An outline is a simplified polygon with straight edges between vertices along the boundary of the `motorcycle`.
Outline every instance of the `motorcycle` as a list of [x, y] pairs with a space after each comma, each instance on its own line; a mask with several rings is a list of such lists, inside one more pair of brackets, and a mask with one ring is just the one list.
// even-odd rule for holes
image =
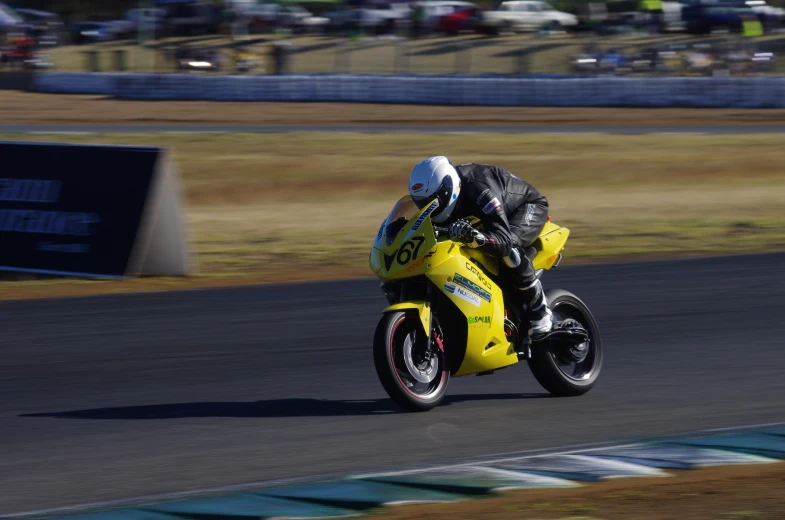
[[[437, 199], [420, 209], [408, 194], [398, 201], [380, 227], [372, 247], [369, 260], [371, 269], [382, 281], [381, 287], [389, 303], [376, 329], [373, 346], [374, 363], [380, 381], [393, 402], [410, 411], [427, 411], [438, 405], [444, 397], [450, 378], [471, 375], [487, 375], [526, 360], [536, 380], [554, 396], [577, 396], [587, 392], [595, 385], [601, 370], [603, 352], [599, 329], [590, 309], [574, 294], [558, 288], [545, 291], [554, 316], [553, 331], [534, 342], [528, 335], [530, 321], [516, 291], [503, 288], [500, 273], [500, 260], [449, 239], [447, 230], [434, 225], [430, 217], [439, 204]], [[539, 279], [545, 271], [558, 266], [570, 231], [551, 222], [549, 218], [537, 241], [523, 252], [531, 260]]]

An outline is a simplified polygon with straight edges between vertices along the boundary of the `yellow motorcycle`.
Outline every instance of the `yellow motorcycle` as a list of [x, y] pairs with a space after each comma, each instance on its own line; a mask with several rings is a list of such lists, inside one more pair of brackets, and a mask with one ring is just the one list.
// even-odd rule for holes
[[[449, 239], [446, 230], [433, 225], [430, 216], [440, 203], [436, 200], [420, 209], [408, 195], [398, 201], [380, 227], [370, 254], [370, 267], [382, 281], [382, 289], [389, 303], [376, 329], [373, 348], [376, 371], [385, 390], [397, 404], [410, 411], [426, 411], [438, 405], [444, 396], [451, 376], [486, 375], [525, 360], [539, 383], [554, 396], [576, 396], [588, 392], [596, 383], [602, 365], [603, 351], [598, 327], [588, 307], [576, 296], [564, 290], [545, 291], [555, 319], [552, 332], [534, 342], [527, 336], [530, 322], [522, 302], [518, 301], [516, 291], [503, 289], [500, 277], [500, 260]], [[570, 231], [548, 220], [536, 243], [524, 252], [531, 259], [538, 276], [559, 264]]]

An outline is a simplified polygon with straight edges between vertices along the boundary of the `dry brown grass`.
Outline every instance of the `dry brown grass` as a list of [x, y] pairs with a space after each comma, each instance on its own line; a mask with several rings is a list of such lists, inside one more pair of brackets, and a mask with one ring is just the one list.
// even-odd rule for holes
[[[170, 282], [175, 287], [207, 283], [203, 279], [246, 282], [370, 275], [366, 265], [369, 243], [392, 204], [406, 192], [406, 179], [413, 164], [425, 157], [442, 152], [458, 163], [471, 161], [500, 164], [524, 177], [548, 196], [554, 221], [572, 228], [567, 260], [649, 255], [650, 256], [785, 250], [785, 181], [785, 149], [776, 135], [735, 136], [471, 135], [358, 134], [236, 134], [202, 135], [161, 134], [157, 135], [84, 135], [37, 137], [59, 141], [172, 146], [183, 173], [191, 240], [203, 276], [192, 281]], [[16, 294], [22, 285], [4, 284], [4, 295]]]
[[680, 109], [493, 107], [465, 107], [319, 103], [268, 103], [185, 101], [150, 102], [146, 101], [124, 101], [89, 95], [61, 95], [0, 91], [0, 112], [3, 124], [50, 124], [65, 123], [120, 124], [161, 124], [280, 125], [454, 125], [469, 129], [474, 126], [501, 125], [591, 125], [596, 126], [619, 125], [705, 125], [785, 124], [785, 109]]
[[613, 480], [576, 488], [518, 491], [498, 497], [451, 504], [439, 504], [391, 508], [380, 511], [371, 517], [389, 520], [530, 520], [632, 520], [768, 520], [781, 519], [785, 510], [785, 464], [773, 464], [703, 469], [692, 471], [671, 471], [673, 478], [638, 478]]

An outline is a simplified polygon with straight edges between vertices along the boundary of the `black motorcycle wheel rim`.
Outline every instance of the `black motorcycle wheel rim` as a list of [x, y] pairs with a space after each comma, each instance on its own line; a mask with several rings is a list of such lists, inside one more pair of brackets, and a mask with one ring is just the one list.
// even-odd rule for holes
[[589, 321], [585, 317], [583, 312], [580, 308], [568, 301], [553, 304], [552, 310], [557, 321], [562, 321], [566, 319], [575, 319], [587, 331], [589, 338], [587, 347], [588, 351], [582, 361], [576, 362], [568, 356], [550, 349], [550, 353], [559, 371], [567, 378], [573, 381], [581, 382], [589, 380], [594, 374], [597, 369], [597, 361], [598, 357], [595, 345], [595, 331]]

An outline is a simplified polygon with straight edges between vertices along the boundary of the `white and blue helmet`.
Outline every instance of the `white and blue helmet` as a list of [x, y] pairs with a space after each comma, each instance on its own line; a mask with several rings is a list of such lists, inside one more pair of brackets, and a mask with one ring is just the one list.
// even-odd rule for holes
[[455, 208], [461, 188], [461, 182], [457, 171], [447, 158], [443, 156], [436, 156], [424, 160], [416, 165], [412, 171], [409, 181], [409, 191], [412, 198], [421, 209], [437, 197], [439, 201], [439, 206], [430, 216], [435, 223], [445, 223]]

